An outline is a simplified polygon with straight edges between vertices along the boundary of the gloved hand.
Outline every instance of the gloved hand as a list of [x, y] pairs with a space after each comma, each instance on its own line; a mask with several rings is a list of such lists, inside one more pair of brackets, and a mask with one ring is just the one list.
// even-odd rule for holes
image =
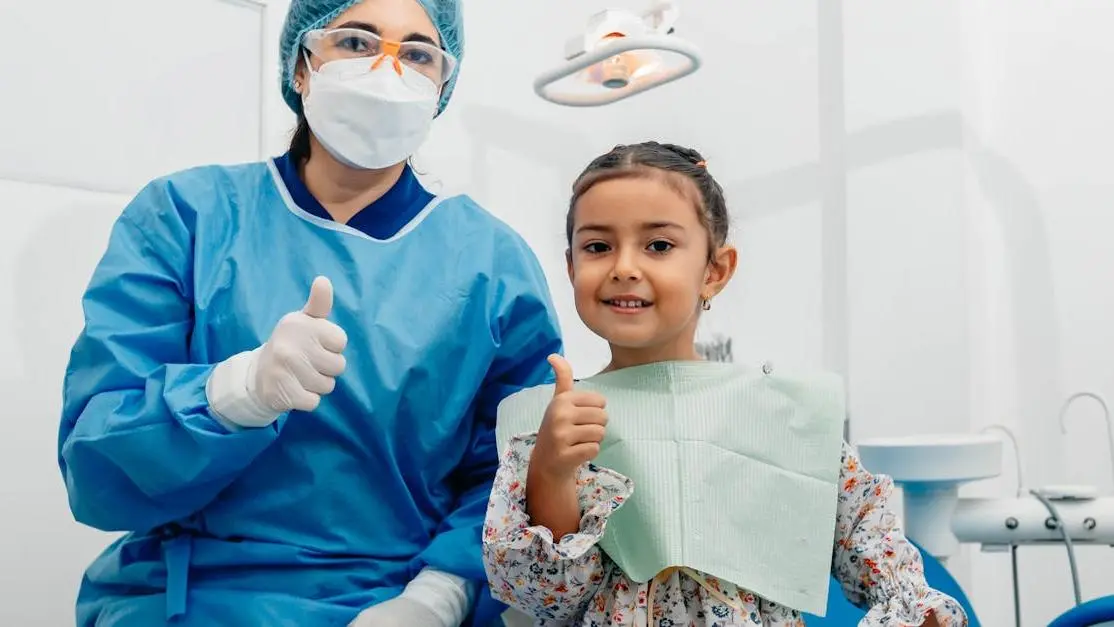
[[470, 612], [475, 583], [460, 577], [427, 566], [410, 582], [399, 596], [364, 610], [348, 627], [459, 627]]
[[335, 378], [345, 371], [346, 361], [342, 354], [347, 342], [347, 335], [340, 327], [326, 319], [331, 312], [333, 300], [332, 285], [326, 277], [317, 277], [312, 284], [309, 297], [303, 309], [286, 315], [279, 321], [267, 342], [255, 350], [238, 354], [219, 364], [213, 371], [207, 384], [206, 393], [213, 413], [230, 429], [268, 426], [281, 414], [291, 410], [311, 411], [317, 407], [322, 396], [331, 393], [335, 387]]
[[444, 622], [441, 617], [423, 603], [403, 596], [399, 596], [362, 611], [347, 627], [458, 627]]

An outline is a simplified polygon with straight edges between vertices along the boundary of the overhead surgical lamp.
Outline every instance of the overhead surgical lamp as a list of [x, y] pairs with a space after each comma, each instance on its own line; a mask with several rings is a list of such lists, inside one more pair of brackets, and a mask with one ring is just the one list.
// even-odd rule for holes
[[591, 17], [584, 33], [570, 39], [566, 45], [565, 63], [539, 76], [534, 83], [535, 92], [544, 99], [566, 106], [587, 107], [610, 104], [683, 77], [696, 71], [701, 65], [700, 54], [696, 47], [672, 34], [679, 12], [674, 1], [658, 0], [642, 15], [616, 9], [605, 10]]

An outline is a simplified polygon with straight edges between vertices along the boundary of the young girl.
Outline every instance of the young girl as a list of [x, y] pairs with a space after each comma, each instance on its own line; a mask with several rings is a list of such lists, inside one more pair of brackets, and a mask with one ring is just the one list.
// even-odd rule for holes
[[[550, 357], [558, 381], [538, 433], [512, 439], [498, 471], [484, 530], [484, 558], [493, 593], [504, 602], [534, 617], [537, 625], [697, 627], [702, 626], [803, 626], [799, 612], [688, 569], [668, 569], [648, 583], [633, 583], [598, 546], [609, 516], [634, 490], [628, 478], [589, 463], [597, 455], [606, 427], [605, 399], [591, 392], [574, 390], [571, 370], [563, 358]], [[609, 342], [613, 357], [605, 372], [669, 360], [699, 360], [693, 341], [699, 315], [730, 280], [737, 264], [737, 252], [727, 244], [728, 216], [723, 193], [696, 150], [650, 142], [618, 147], [593, 161], [576, 181], [567, 219], [568, 267], [578, 313], [589, 328]], [[874, 477], [862, 468], [854, 452], [844, 443], [832, 570], [850, 601], [870, 611], [861, 625], [879, 627], [916, 626], [963, 627], [968, 621], [958, 602], [926, 585], [919, 553], [905, 538], [887, 503], [893, 485], [887, 477]]]

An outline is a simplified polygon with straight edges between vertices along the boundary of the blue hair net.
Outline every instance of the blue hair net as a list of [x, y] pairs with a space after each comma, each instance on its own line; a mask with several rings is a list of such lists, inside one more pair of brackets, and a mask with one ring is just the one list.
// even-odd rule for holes
[[[302, 40], [308, 31], [324, 27], [350, 8], [363, 0], [291, 0], [280, 40], [280, 60], [282, 68], [281, 87], [284, 100], [295, 113], [302, 113], [301, 97], [293, 88], [293, 74], [300, 55]], [[438, 114], [446, 107], [454, 87], [463, 55], [464, 34], [461, 0], [417, 0], [427, 13], [438, 31], [443, 48], [457, 59], [458, 63], [453, 75], [443, 86]]]

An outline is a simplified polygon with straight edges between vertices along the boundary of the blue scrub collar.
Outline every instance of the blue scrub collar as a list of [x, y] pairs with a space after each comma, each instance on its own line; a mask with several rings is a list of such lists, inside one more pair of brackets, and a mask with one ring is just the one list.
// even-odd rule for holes
[[[371, 237], [382, 240], [392, 237], [413, 220], [434, 198], [420, 183], [409, 164], [407, 164], [398, 180], [383, 196], [360, 211], [348, 222], [348, 226], [362, 232]], [[274, 163], [294, 203], [308, 213], [322, 219], [332, 221], [332, 217], [310, 192], [300, 177], [297, 164], [288, 152], [274, 159]]]

